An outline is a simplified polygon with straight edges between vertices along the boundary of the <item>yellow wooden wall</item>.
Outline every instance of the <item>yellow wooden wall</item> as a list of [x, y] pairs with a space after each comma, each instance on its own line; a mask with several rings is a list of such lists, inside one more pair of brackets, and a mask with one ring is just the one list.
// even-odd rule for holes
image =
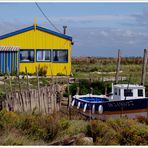
[[[34, 63], [20, 63], [20, 72], [25, 72], [25, 67], [27, 67], [29, 73], [35, 73], [36, 66], [40, 65], [41, 66], [46, 66], [48, 67], [47, 71], [47, 75], [51, 75], [51, 68], [52, 70], [53, 75], [57, 75], [57, 73], [62, 73], [66, 75], [66, 72], [69, 76], [71, 73], [71, 41], [57, 36], [52, 34], [47, 33], [42, 31], [33, 29], [34, 30], [32, 30], [22, 33], [12, 36], [5, 38], [0, 40], [0, 45], [3, 46], [19, 46], [21, 50], [22, 49], [59, 49], [68, 49], [68, 63], [64, 63], [40, 62], [36, 62], [36, 59], [35, 59]], [[35, 58], [36, 58], [36, 54], [35, 53]]]

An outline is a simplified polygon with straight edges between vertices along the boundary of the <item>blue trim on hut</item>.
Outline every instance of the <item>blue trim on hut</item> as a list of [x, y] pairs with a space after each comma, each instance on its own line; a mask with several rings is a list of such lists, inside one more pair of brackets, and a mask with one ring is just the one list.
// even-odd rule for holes
[[[41, 31], [43, 31], [47, 33], [52, 34], [65, 39], [72, 41], [72, 37], [68, 36], [64, 34], [63, 34], [50, 30], [49, 29], [38, 26], [36, 26], [36, 30], [37, 29]], [[34, 29], [34, 25], [23, 29], [18, 30], [4, 35], [0, 36], [0, 39], [2, 39], [16, 35], [22, 33], [29, 31]]]

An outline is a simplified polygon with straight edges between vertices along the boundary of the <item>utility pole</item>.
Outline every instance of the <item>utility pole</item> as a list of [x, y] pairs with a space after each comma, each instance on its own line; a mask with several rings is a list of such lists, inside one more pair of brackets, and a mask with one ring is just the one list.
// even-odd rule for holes
[[120, 69], [121, 55], [121, 51], [122, 50], [118, 49], [118, 54], [117, 65], [116, 70], [115, 81], [116, 85], [118, 83], [119, 73]]
[[148, 53], [147, 49], [144, 49], [143, 63], [142, 70], [141, 81], [141, 85], [144, 85], [145, 81], [146, 72], [147, 58], [147, 53]]

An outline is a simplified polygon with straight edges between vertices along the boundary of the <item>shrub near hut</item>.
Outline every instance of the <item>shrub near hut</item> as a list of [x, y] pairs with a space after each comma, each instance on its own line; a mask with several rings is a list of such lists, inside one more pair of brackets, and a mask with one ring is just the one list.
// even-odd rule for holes
[[48, 69], [47, 65], [44, 65], [42, 68], [39, 64], [38, 69], [38, 75], [41, 76], [46, 76], [47, 74], [47, 69]]
[[[91, 83], [87, 80], [80, 80], [79, 83], [80, 84], [74, 83], [70, 85], [70, 92], [73, 97], [75, 95], [77, 91], [77, 87], [81, 88], [80, 89], [80, 95], [84, 95], [90, 93], [90, 87], [94, 88], [93, 89], [93, 93], [97, 95], [104, 94], [105, 94], [105, 89], [107, 89], [107, 93], [110, 93], [111, 91], [111, 84], [107, 82], [105, 82], [95, 81]], [[66, 89], [66, 94], [67, 92], [67, 87]]]

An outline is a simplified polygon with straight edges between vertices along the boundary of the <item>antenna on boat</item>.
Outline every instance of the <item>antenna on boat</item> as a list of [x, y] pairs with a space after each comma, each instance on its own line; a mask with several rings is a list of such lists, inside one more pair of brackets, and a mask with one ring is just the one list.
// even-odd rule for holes
[[145, 81], [146, 71], [147, 59], [148, 53], [147, 55], [148, 51], [147, 49], [144, 49], [143, 62], [142, 70], [141, 79], [141, 85], [144, 85]]

